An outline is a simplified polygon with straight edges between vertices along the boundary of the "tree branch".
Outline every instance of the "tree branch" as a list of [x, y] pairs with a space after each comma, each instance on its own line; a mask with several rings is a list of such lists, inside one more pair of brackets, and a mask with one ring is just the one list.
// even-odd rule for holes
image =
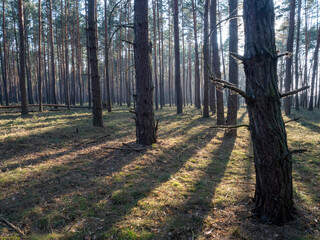
[[211, 81], [221, 84], [223, 88], [227, 88], [234, 91], [235, 92], [236, 92], [247, 100], [248, 100], [252, 101], [253, 99], [253, 98], [246, 94], [245, 91], [242, 90], [235, 85], [223, 80], [215, 78], [210, 76], [211, 77], [209, 77]]
[[231, 129], [236, 128], [245, 127], [249, 128], [249, 125], [243, 124], [239, 124], [241, 125], [222, 125], [212, 126], [209, 128], [218, 128]]
[[296, 118], [294, 118], [290, 120], [284, 122], [285, 124], [290, 122], [297, 121], [302, 118], [300, 117]]
[[17, 227], [5, 219], [4, 218], [0, 218], [0, 222], [2, 222], [9, 227], [15, 231], [22, 236], [25, 237], [25, 234]]
[[233, 52], [230, 52], [230, 55], [234, 58], [238, 60], [242, 61], [249, 60], [243, 56]]
[[309, 88], [311, 87], [309, 86], [305, 86], [299, 89], [296, 89], [296, 90], [285, 93], [281, 93], [280, 96], [280, 98], [282, 98], [293, 95], [300, 92], [308, 89]]

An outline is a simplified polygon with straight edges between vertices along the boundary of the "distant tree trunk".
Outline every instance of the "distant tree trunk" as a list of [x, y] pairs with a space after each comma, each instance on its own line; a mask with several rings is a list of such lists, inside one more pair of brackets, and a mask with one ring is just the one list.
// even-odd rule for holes
[[[212, 34], [211, 38], [212, 52], [213, 52], [212, 57], [212, 66], [214, 77], [214, 78], [221, 79], [220, 62], [218, 45], [217, 38], [217, 29], [215, 29]], [[216, 88], [217, 102], [217, 125], [224, 125], [225, 123], [224, 113], [223, 94], [223, 89], [219, 88]], [[211, 0], [211, 7], [210, 11], [211, 17], [211, 26], [212, 28], [216, 26], [216, 22], [217, 4], [217, 0]]]
[[[301, 0], [298, 0], [298, 9], [297, 26], [297, 31], [296, 44], [295, 61], [295, 84], [297, 89], [298, 89], [299, 79], [299, 72], [298, 68], [299, 60], [299, 50], [300, 32], [300, 26], [301, 8]], [[299, 94], [296, 94], [295, 99], [295, 106], [296, 110], [299, 110]]]
[[[228, 100], [228, 110], [226, 124], [229, 125], [236, 125], [237, 123], [238, 98], [238, 95], [233, 92], [234, 91], [229, 91]], [[238, 23], [237, 18], [229, 20], [229, 37], [230, 35], [229, 44], [229, 53], [238, 53]], [[238, 86], [238, 64], [233, 57], [229, 54], [229, 82], [237, 86]], [[237, 16], [238, 0], [229, 0], [229, 16], [232, 17]], [[237, 133], [237, 129], [235, 128], [227, 131], [225, 136], [232, 137], [236, 137]]]
[[156, 2], [157, 1], [153, 0], [153, 35], [154, 39], [153, 43], [153, 47], [154, 65], [154, 75], [155, 93], [155, 108], [156, 110], [159, 108], [158, 99], [158, 77], [157, 52], [157, 39], [156, 37], [157, 33], [156, 28], [157, 30], [156, 23]]
[[82, 107], [83, 103], [83, 97], [82, 90], [84, 86], [82, 86], [82, 68], [81, 53], [80, 34], [79, 13], [79, 2], [80, 1], [76, 0], [76, 23], [77, 27], [76, 40], [76, 65], [77, 67], [76, 78], [79, 85], [80, 95], [80, 104]]
[[109, 42], [108, 31], [108, 19], [107, 6], [107, 2], [108, 1], [104, 0], [105, 6], [105, 75], [107, 99], [107, 106], [108, 112], [111, 112], [112, 108], [110, 91], [110, 87], [109, 70], [109, 45], [108, 40]]
[[[290, 0], [290, 14], [289, 31], [287, 43], [287, 51], [291, 53], [293, 52], [294, 31], [295, 17], [295, 0]], [[286, 71], [285, 88], [285, 92], [289, 92], [291, 87], [292, 81], [292, 57], [288, 58], [286, 58]], [[284, 108], [286, 116], [291, 114], [291, 97], [288, 97], [284, 99]]]
[[51, 56], [51, 79], [52, 77], [51, 86], [51, 102], [55, 104], [57, 104], [56, 87], [55, 63], [54, 50], [54, 38], [53, 34], [52, 15], [52, 0], [48, 0], [49, 2], [49, 36], [50, 40]]
[[318, 56], [320, 41], [320, 28], [318, 28], [318, 33], [317, 42], [314, 54], [314, 60], [313, 69], [311, 85], [311, 89], [309, 105], [308, 109], [309, 111], [313, 111], [314, 105], [314, 94], [315, 82], [316, 74], [318, 67]]
[[188, 65], [189, 75], [188, 73], [189, 79], [189, 87], [190, 105], [192, 105], [192, 71], [191, 56], [191, 41], [189, 41], [189, 45], [188, 58]]
[[41, 0], [38, 1], [39, 21], [39, 33], [38, 45], [39, 43], [38, 50], [38, 93], [39, 111], [41, 112], [43, 111], [42, 100], [42, 67], [41, 60], [42, 62], [41, 52], [41, 48], [42, 40], [41, 35], [42, 31], [41, 26]]
[[[74, 105], [76, 104], [76, 94], [75, 69], [75, 53], [74, 49], [75, 43], [75, 32], [74, 17], [74, 13], [72, 18], [70, 17], [69, 23], [70, 27], [71, 35], [70, 43], [71, 49], [71, 89], [70, 93], [71, 99], [71, 104]], [[72, 19], [72, 21], [70, 20]]]
[[70, 104], [70, 96], [69, 79], [69, 36], [68, 31], [69, 15], [68, 17], [69, 11], [69, 0], [65, 0], [65, 40], [65, 101], [69, 110]]
[[97, 44], [97, 34], [96, 29], [97, 19], [95, 9], [96, 4], [96, 0], [90, 0], [88, 3], [88, 25], [89, 45], [90, 55], [91, 77], [92, 81], [93, 111], [92, 109], [93, 117], [93, 126], [98, 127], [103, 127], [102, 106], [101, 96], [100, 83], [100, 79], [98, 67]]
[[[305, 0], [305, 60], [304, 73], [304, 77], [303, 86], [307, 86], [308, 78], [308, 72], [307, 74], [308, 66], [308, 40], [309, 42], [308, 35], [308, 11], [307, 0]], [[302, 95], [301, 97], [302, 99], [302, 105], [305, 109], [307, 106], [307, 99], [308, 101], [307, 93], [309, 92], [305, 91]]]
[[136, 77], [136, 105], [135, 109], [136, 119], [136, 131], [137, 143], [145, 145], [150, 145], [156, 142], [156, 129], [154, 119], [153, 93], [154, 87], [152, 83], [151, 51], [151, 43], [149, 43], [148, 14], [148, 0], [134, 0], [134, 53]]
[[[89, 39], [89, 34], [87, 34], [86, 44], [87, 46], [87, 84], [88, 96], [88, 100], [89, 108], [93, 107], [92, 106], [91, 88], [91, 77], [90, 56]], [[86, 14], [86, 29], [88, 29], [88, 1], [90, 0], [86, 0], [85, 2]]]
[[172, 95], [171, 97], [172, 89], [171, 84], [172, 80], [171, 76], [172, 68], [172, 53], [171, 48], [172, 50], [171, 43], [171, 39], [172, 41], [171, 34], [171, 7], [170, 0], [168, 2], [169, 7], [170, 6], [168, 11], [169, 11], [168, 15], [169, 19], [169, 42], [168, 46], [169, 50], [168, 63], [169, 61], [168, 68], [168, 85], [169, 101], [169, 105], [171, 108], [172, 102]]
[[203, 112], [203, 117], [208, 119], [209, 115], [209, 72], [208, 67], [210, 66], [209, 53], [208, 39], [209, 35], [208, 30], [208, 22], [209, 4], [209, 0], [205, 0], [204, 19], [204, 41], [203, 52], [205, 64], [204, 69], [204, 84], [203, 91], [204, 89]]
[[200, 93], [200, 79], [199, 60], [198, 41], [197, 30], [196, 11], [194, 0], [192, 0], [192, 4], [193, 22], [194, 35], [195, 43], [195, 106], [200, 109], [201, 108]]
[[177, 114], [181, 114], [183, 111], [182, 106], [183, 108], [182, 97], [181, 81], [180, 76], [180, 56], [179, 37], [179, 19], [178, 21], [179, 15], [178, 0], [174, 0], [174, 34], [175, 62], [175, 84], [176, 96]]
[[7, 107], [9, 104], [9, 102], [8, 88], [7, 83], [7, 58], [6, 41], [6, 32], [5, 15], [5, 0], [3, 0], [3, 36], [3, 61], [4, 59], [2, 72], [4, 88], [4, 94]]
[[244, 13], [245, 43], [245, 55], [244, 66], [246, 78], [246, 93], [252, 99], [246, 99], [249, 116], [251, 136], [253, 145], [256, 174], [255, 208], [254, 212], [262, 221], [280, 224], [292, 219], [294, 211], [293, 201], [292, 170], [291, 154], [288, 149], [285, 127], [281, 114], [280, 101], [280, 96], [277, 84], [277, 56], [275, 42], [274, 19], [274, 9], [272, 0], [244, 0]]
[[26, 89], [25, 70], [25, 49], [24, 22], [23, 2], [23, 0], [18, 0], [18, 5], [19, 23], [19, 27], [20, 47], [20, 82], [21, 102], [21, 115], [28, 115], [27, 100]]

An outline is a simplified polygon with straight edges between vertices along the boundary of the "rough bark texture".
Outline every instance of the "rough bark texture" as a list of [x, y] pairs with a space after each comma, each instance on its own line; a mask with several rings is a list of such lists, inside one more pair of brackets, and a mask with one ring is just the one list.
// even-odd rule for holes
[[135, 109], [136, 117], [136, 131], [137, 143], [145, 145], [150, 145], [156, 142], [156, 131], [154, 119], [153, 93], [154, 87], [152, 83], [151, 51], [151, 43], [148, 42], [148, 36], [149, 32], [148, 25], [148, 0], [134, 0], [134, 54], [136, 77], [136, 105]]
[[102, 106], [101, 96], [100, 83], [100, 79], [98, 67], [97, 46], [96, 19], [95, 10], [96, 0], [88, 1], [88, 26], [89, 26], [88, 30], [89, 38], [90, 60], [91, 71], [92, 89], [92, 95], [93, 107], [92, 111], [93, 115], [93, 126], [99, 127], [103, 127]]
[[[217, 29], [216, 27], [212, 34], [211, 38], [212, 52], [213, 50], [212, 59], [212, 63], [213, 73], [215, 78], [221, 79], [220, 62], [218, 45], [217, 38]], [[217, 125], [224, 125], [225, 123], [224, 113], [223, 96], [223, 89], [219, 87], [216, 88], [217, 104]], [[216, 0], [211, 0], [211, 26], [215, 26], [216, 24], [217, 2]]]
[[319, 27], [318, 32], [317, 42], [314, 54], [314, 59], [313, 70], [311, 84], [311, 88], [310, 99], [308, 109], [310, 111], [312, 111], [314, 107], [314, 96], [315, 82], [316, 74], [318, 67], [318, 56], [320, 41], [320, 29]]
[[20, 47], [19, 51], [20, 55], [20, 82], [21, 102], [21, 115], [28, 115], [27, 101], [26, 88], [25, 69], [25, 50], [24, 23], [23, 1], [24, 0], [18, 0], [18, 5], [19, 23], [19, 27]]
[[179, 13], [178, 0], [174, 0], [174, 40], [175, 60], [175, 82], [176, 98], [177, 114], [181, 114], [183, 111], [182, 107], [183, 109], [182, 103], [183, 105], [182, 98], [181, 78], [180, 76], [180, 55], [179, 36], [179, 19], [178, 21]]
[[291, 155], [288, 149], [285, 127], [281, 113], [280, 104], [280, 96], [278, 88], [277, 71], [277, 63], [274, 26], [274, 8], [272, 0], [244, 0], [244, 7], [245, 47], [245, 57], [244, 66], [246, 78], [246, 92], [254, 100], [246, 100], [249, 115], [251, 136], [253, 145], [256, 176], [255, 205], [254, 213], [263, 221], [277, 224], [281, 224], [293, 218], [294, 209], [293, 202], [292, 175], [292, 168]]
[[210, 66], [209, 54], [208, 37], [208, 20], [209, 4], [209, 0], [206, 0], [205, 3], [204, 22], [204, 42], [203, 51], [205, 64], [204, 69], [204, 88], [203, 111], [203, 117], [208, 119], [209, 115], [209, 74], [208, 67], [206, 66]]
[[[238, 96], [234, 91], [229, 91], [228, 100], [228, 109], [226, 123], [228, 125], [236, 125], [237, 123], [238, 98]], [[230, 35], [229, 44], [229, 52], [236, 53], [238, 52], [238, 28], [237, 24], [238, 24], [237, 18], [229, 20], [229, 37]], [[237, 86], [238, 84], [238, 64], [234, 58], [229, 54], [229, 82]], [[237, 10], [238, 0], [229, 0], [229, 15], [230, 17], [238, 15]], [[237, 133], [237, 128], [232, 128], [234, 129], [230, 129], [226, 132], [226, 136], [231, 137], [236, 137]]]
[[[291, 53], [293, 52], [294, 31], [295, 17], [295, 0], [290, 0], [290, 13], [289, 32], [287, 42], [287, 51]], [[287, 59], [286, 57], [286, 71], [285, 88], [285, 92], [289, 92], [291, 87], [292, 81], [292, 57], [288, 57]], [[284, 101], [284, 106], [285, 114], [287, 115], [291, 114], [291, 97], [287, 97]]]

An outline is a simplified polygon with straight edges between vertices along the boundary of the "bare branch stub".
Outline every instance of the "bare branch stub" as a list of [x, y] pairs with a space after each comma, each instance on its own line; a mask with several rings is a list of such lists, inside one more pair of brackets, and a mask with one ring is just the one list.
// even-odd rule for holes
[[219, 128], [230, 129], [243, 127], [247, 127], [249, 130], [249, 125], [245, 124], [241, 124], [239, 125], [222, 125], [212, 126], [209, 128]]
[[303, 153], [309, 151], [306, 149], [293, 149], [295, 150], [291, 150], [290, 153], [293, 154], [298, 154]]
[[280, 98], [282, 98], [290, 96], [300, 92], [308, 89], [309, 88], [311, 87], [309, 86], [304, 86], [304, 87], [297, 89], [296, 90], [285, 93], [281, 93], [280, 96]]

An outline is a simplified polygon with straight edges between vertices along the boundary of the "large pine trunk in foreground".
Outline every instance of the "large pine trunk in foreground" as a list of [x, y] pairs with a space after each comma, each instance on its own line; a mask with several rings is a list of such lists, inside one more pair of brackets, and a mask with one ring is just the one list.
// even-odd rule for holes
[[151, 53], [151, 43], [148, 42], [148, 36], [149, 32], [148, 25], [148, 0], [134, 0], [134, 54], [136, 78], [136, 106], [135, 110], [136, 118], [136, 131], [137, 143], [145, 145], [150, 145], [156, 142], [156, 129], [154, 119], [154, 110], [153, 103], [154, 105], [153, 93], [154, 87], [152, 83]]
[[96, 0], [88, 1], [88, 26], [89, 26], [88, 30], [89, 40], [90, 62], [91, 69], [92, 91], [92, 97], [93, 107], [92, 111], [93, 115], [93, 126], [99, 127], [103, 127], [102, 106], [101, 94], [100, 85], [100, 79], [98, 67], [97, 44], [97, 33], [96, 29], [97, 19], [95, 14], [95, 10]]
[[256, 174], [255, 209], [255, 214], [263, 221], [277, 224], [281, 224], [292, 219], [294, 211], [293, 200], [292, 177], [292, 168], [291, 155], [288, 149], [285, 127], [281, 113], [280, 104], [280, 96], [278, 88], [277, 71], [277, 61], [275, 41], [274, 20], [274, 8], [272, 0], [244, 0], [244, 7], [245, 45], [245, 55], [244, 66], [246, 78], [246, 93], [253, 99], [247, 99], [247, 106], [249, 115], [251, 135], [253, 145]]

